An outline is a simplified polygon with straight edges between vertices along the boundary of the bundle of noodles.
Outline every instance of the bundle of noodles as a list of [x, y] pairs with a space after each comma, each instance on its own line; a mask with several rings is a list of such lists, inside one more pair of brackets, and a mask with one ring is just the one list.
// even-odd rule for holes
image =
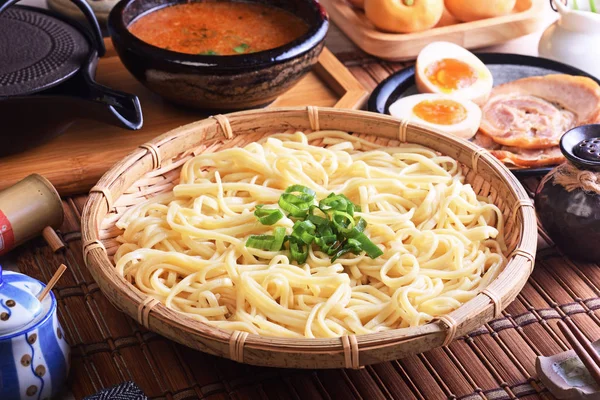
[[[241, 148], [232, 148], [196, 156], [182, 168], [179, 184], [172, 191], [149, 199], [125, 213], [116, 225], [124, 230], [119, 239], [122, 243], [115, 256], [117, 270], [141, 291], [156, 298], [168, 307], [217, 327], [269, 336], [290, 337], [336, 337], [347, 334], [363, 334], [423, 324], [454, 310], [475, 296], [493, 280], [506, 264], [502, 213], [489, 199], [478, 197], [471, 186], [465, 183], [457, 161], [423, 147], [409, 144], [388, 148], [337, 130], [310, 133], [278, 134]], [[294, 217], [284, 215], [271, 226], [260, 223], [254, 213], [259, 204], [276, 210], [279, 197], [292, 185], [302, 185], [314, 191], [318, 200], [334, 193], [345, 196], [356, 204], [356, 216], [367, 221], [364, 233], [378, 249], [379, 257], [348, 253], [334, 261], [316, 246], [309, 247], [306, 262], [294, 262], [287, 248], [271, 251], [247, 246], [250, 235], [271, 235], [278, 227], [290, 232], [294, 226]]]

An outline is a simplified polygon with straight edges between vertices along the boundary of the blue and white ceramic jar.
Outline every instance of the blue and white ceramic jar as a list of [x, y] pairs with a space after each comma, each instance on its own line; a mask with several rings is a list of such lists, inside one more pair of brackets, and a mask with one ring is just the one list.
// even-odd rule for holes
[[36, 400], [50, 399], [61, 391], [68, 374], [70, 361], [70, 349], [64, 337], [64, 332], [57, 319], [57, 306], [55, 298], [51, 291], [41, 302], [36, 298], [46, 286], [35, 279], [19, 273], [4, 271], [0, 268], [0, 399], [5, 400], [21, 399]]

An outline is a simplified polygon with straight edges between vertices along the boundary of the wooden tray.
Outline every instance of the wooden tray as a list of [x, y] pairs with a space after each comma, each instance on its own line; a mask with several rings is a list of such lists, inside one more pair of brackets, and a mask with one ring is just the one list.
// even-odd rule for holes
[[[181, 108], [165, 101], [148, 90], [132, 77], [119, 60], [111, 44], [108, 39], [107, 44], [107, 55], [100, 60], [96, 77], [99, 82], [113, 88], [138, 95], [143, 109], [144, 125], [139, 131], [129, 131], [98, 123], [83, 121], [76, 123], [63, 135], [42, 146], [17, 155], [1, 158], [2, 176], [0, 183], [0, 189], [10, 186], [30, 174], [39, 173], [49, 179], [62, 196], [87, 192], [108, 169], [138, 146], [176, 127], [205, 118], [208, 114]], [[316, 67], [295, 86], [272, 103], [269, 107], [312, 105], [354, 109], [361, 108], [368, 96], [368, 92], [327, 48], [324, 48]]]
[[465, 23], [460, 23], [446, 11], [436, 27], [427, 31], [408, 34], [402, 34], [388, 33], [377, 30], [366, 17], [363, 11], [353, 7], [346, 0], [321, 0], [336, 25], [359, 47], [367, 53], [386, 60], [395, 61], [402, 61], [415, 59], [422, 48], [433, 41], [447, 41], [455, 43], [469, 49], [488, 46], [504, 42], [533, 32], [541, 28], [544, 21], [544, 0], [517, 0], [513, 13], [506, 16]]

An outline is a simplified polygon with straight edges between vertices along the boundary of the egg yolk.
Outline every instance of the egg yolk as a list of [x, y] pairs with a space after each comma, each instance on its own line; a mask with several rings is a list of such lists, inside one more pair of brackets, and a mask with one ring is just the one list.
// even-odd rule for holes
[[462, 61], [455, 59], [442, 59], [431, 64], [427, 67], [425, 73], [430, 82], [445, 92], [450, 92], [459, 89], [469, 87], [477, 81], [477, 72], [468, 64]]
[[467, 110], [463, 105], [453, 100], [440, 99], [438, 100], [426, 100], [419, 103], [413, 107], [413, 113], [419, 118], [427, 122], [440, 125], [452, 125], [457, 124], [463, 121], [467, 118]]

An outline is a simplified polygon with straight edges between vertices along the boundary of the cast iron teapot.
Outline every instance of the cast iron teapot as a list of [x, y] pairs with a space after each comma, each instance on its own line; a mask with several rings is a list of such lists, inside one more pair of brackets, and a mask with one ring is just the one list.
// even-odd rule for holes
[[89, 26], [85, 28], [77, 22], [54, 12], [26, 6], [12, 6], [19, 0], [0, 0], [0, 156], [15, 153], [42, 143], [62, 133], [77, 119], [88, 119], [133, 130], [141, 128], [143, 121], [139, 100], [136, 96], [111, 89], [96, 83], [94, 79], [98, 60], [106, 51], [99, 26], [91, 8], [84, 0], [72, 0], [85, 16]]

